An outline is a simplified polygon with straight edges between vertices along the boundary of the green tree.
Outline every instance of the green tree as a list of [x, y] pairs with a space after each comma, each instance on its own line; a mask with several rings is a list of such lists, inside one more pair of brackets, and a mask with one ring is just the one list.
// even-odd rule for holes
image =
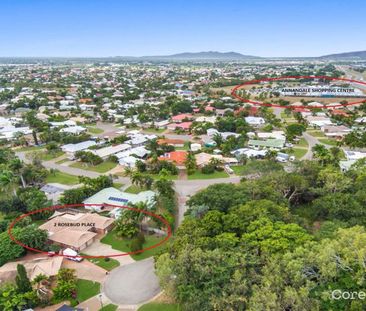
[[20, 264], [18, 264], [17, 267], [17, 273], [15, 281], [16, 281], [17, 288], [19, 293], [25, 293], [31, 291], [32, 289], [31, 283], [27, 275], [26, 269], [25, 269], [24, 265]]
[[184, 163], [187, 170], [188, 175], [192, 175], [195, 171], [197, 167], [196, 159], [193, 153], [192, 152], [188, 152], [186, 158], [185, 163]]

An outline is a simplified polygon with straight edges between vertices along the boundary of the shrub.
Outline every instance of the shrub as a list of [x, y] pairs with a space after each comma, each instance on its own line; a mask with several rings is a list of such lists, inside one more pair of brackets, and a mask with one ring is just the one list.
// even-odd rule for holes
[[59, 245], [53, 244], [49, 246], [49, 251], [51, 251], [57, 253], [60, 251], [61, 247]]
[[208, 165], [203, 166], [201, 170], [202, 173], [205, 174], [213, 174], [215, 170], [215, 167], [212, 165], [208, 164]]
[[132, 252], [138, 251], [142, 249], [143, 248], [143, 244], [141, 242], [138, 238], [135, 238], [131, 240], [130, 248]]

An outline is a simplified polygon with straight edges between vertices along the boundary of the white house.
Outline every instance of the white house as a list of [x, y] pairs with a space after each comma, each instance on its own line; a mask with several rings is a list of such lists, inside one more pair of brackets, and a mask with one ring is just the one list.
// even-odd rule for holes
[[249, 124], [253, 126], [260, 126], [265, 124], [265, 122], [264, 118], [260, 117], [248, 116], [249, 117], [245, 117], [245, 121]]
[[86, 128], [79, 126], [70, 126], [72, 127], [67, 127], [60, 129], [60, 132], [65, 133], [69, 133], [74, 135], [78, 135], [87, 130]]
[[348, 161], [349, 160], [354, 160], [356, 161], [360, 159], [366, 158], [366, 152], [360, 152], [356, 151], [344, 150], [345, 155]]
[[91, 152], [100, 157], [103, 159], [105, 159], [109, 157], [110, 156], [115, 155], [120, 152], [130, 149], [132, 147], [128, 144], [120, 144], [118, 145], [110, 146], [99, 149], [93, 150]]
[[76, 152], [85, 150], [92, 146], [96, 145], [96, 142], [91, 140], [86, 141], [75, 144], [67, 144], [62, 146], [61, 149], [62, 151], [66, 153], [68, 158], [72, 160], [74, 159], [75, 155]]

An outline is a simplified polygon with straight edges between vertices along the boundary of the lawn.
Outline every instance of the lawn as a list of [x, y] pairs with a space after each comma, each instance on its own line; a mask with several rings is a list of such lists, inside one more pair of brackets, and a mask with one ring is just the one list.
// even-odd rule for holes
[[49, 183], [58, 183], [68, 185], [75, 185], [79, 183], [79, 181], [78, 176], [68, 174], [60, 171], [56, 171], [55, 173], [49, 173], [46, 179], [46, 182]]
[[144, 131], [142, 132], [145, 132], [159, 134], [163, 133], [166, 129], [159, 129], [151, 128], [147, 128], [142, 130]]
[[305, 138], [302, 137], [297, 144], [293, 145], [295, 146], [302, 147], [308, 147], [308, 144]]
[[301, 158], [307, 153], [307, 149], [297, 148], [293, 148], [293, 152], [289, 154], [296, 156], [295, 157], [296, 159], [300, 159]]
[[100, 134], [104, 132], [102, 129], [96, 127], [88, 126], [87, 125], [87, 129], [89, 133], [94, 134]]
[[325, 137], [324, 133], [322, 131], [316, 130], [310, 130], [306, 131], [309, 132], [307, 133], [314, 137]]
[[139, 308], [138, 311], [179, 311], [180, 309], [178, 305], [179, 304], [174, 304], [158, 303], [152, 302], [144, 305]]
[[[129, 239], [117, 237], [114, 230], [106, 234], [101, 240], [101, 242], [110, 245], [113, 249], [118, 250], [122, 252], [130, 252], [130, 246], [129, 248], [130, 241]], [[142, 260], [155, 255], [165, 248], [165, 243], [157, 247], [138, 254], [130, 255], [135, 260]], [[146, 242], [144, 243], [143, 248], [147, 248], [151, 246], [156, 244], [165, 237], [159, 237], [151, 235], [145, 235]]]
[[183, 150], [188, 151], [189, 149], [189, 142], [185, 142], [183, 147], [178, 147], [174, 148], [177, 150]]
[[143, 191], [143, 189], [135, 185], [133, 185], [129, 186], [126, 190], [125, 188], [125, 192], [129, 193], [136, 194], [142, 191]]
[[335, 140], [325, 138], [323, 139], [319, 139], [319, 143], [320, 141], [321, 143], [333, 146], [337, 146], [337, 141]]
[[17, 152], [22, 152], [39, 151], [45, 149], [44, 145], [42, 146], [30, 146], [26, 147], [14, 148], [14, 151]]
[[112, 169], [116, 166], [117, 166], [117, 163], [109, 161], [106, 161], [94, 166], [86, 163], [80, 162], [76, 162], [70, 165], [72, 167], [87, 170], [93, 171], [101, 173], [104, 173]]
[[41, 150], [43, 151], [38, 151], [34, 152], [41, 160], [45, 161], [49, 161], [53, 159], [57, 158], [63, 155], [65, 153], [61, 151], [51, 152], [45, 151]]
[[[165, 177], [169, 180], [177, 180], [179, 176], [178, 174], [176, 175], [172, 175], [170, 174]], [[149, 174], [154, 180], [158, 180], [161, 176], [158, 174]]]
[[242, 175], [243, 171], [245, 167], [245, 165], [235, 165], [237, 166], [232, 166], [230, 167], [234, 172], [236, 175]]
[[105, 306], [102, 308], [98, 310], [100, 311], [116, 311], [118, 307], [118, 306], [111, 304], [109, 304]]
[[[116, 260], [112, 258], [109, 258], [109, 260], [104, 260], [107, 258], [88, 258], [89, 261], [108, 271], [110, 271], [120, 265], [119, 261]], [[86, 253], [85, 255], [87, 255]]]
[[77, 301], [82, 302], [100, 293], [100, 283], [91, 281], [89, 280], [82, 279], [78, 279], [77, 282]]
[[67, 158], [54, 162], [57, 164], [62, 164], [71, 160]]
[[113, 186], [114, 188], [119, 189], [123, 186], [125, 185], [123, 183], [115, 182], [114, 181]]
[[210, 174], [204, 174], [199, 171], [196, 171], [194, 174], [190, 175], [188, 175], [188, 180], [203, 179], [208, 179], [225, 178], [230, 176], [224, 171], [215, 171], [214, 173]]

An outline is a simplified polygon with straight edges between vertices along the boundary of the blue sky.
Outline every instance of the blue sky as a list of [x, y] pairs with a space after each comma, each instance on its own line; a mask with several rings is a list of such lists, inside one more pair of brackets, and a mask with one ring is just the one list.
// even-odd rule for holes
[[182, 52], [214, 51], [235, 51], [245, 54], [263, 56], [316, 56], [333, 53], [362, 50], [366, 50], [366, 1], [345, 0], [277, 1], [269, 0], [257, 1], [237, 0], [218, 1], [186, 0], [48, 0], [0, 0], [0, 56], [122, 56], [164, 55]]

